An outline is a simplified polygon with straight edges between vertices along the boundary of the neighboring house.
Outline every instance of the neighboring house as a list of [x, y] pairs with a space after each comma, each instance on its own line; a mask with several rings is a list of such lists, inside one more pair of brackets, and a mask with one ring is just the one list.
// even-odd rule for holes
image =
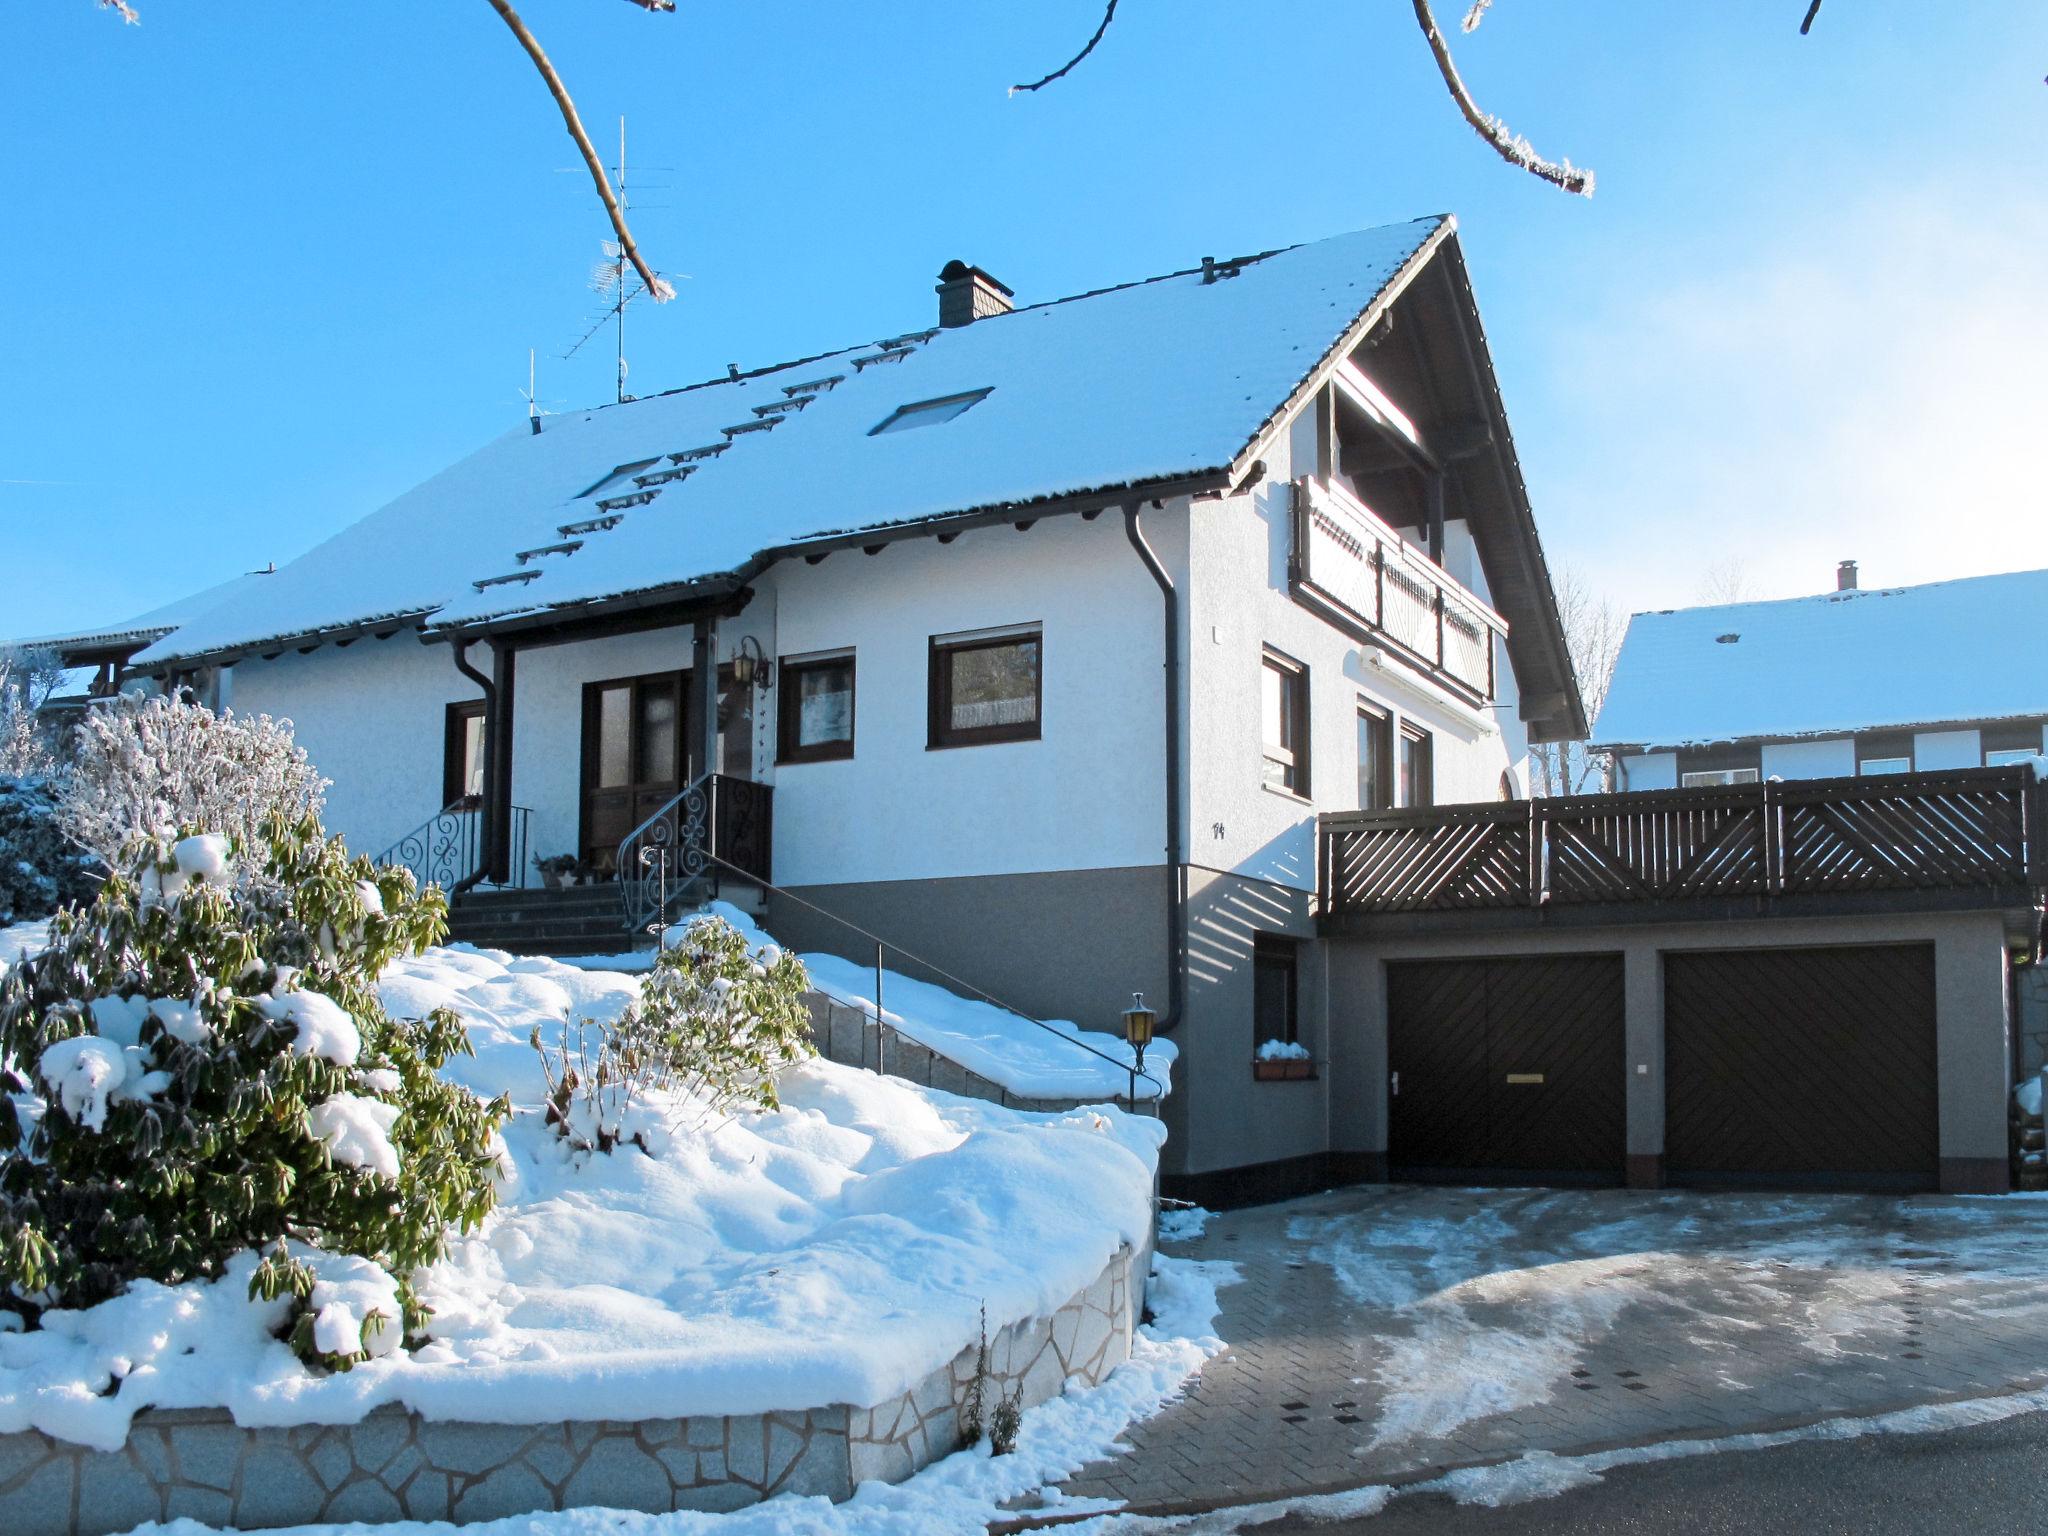
[[[1181, 1186], [1222, 1196], [1364, 1168], [1328, 1071], [1253, 1061], [1264, 1042], [1299, 1044], [1317, 1064], [1354, 1050], [1346, 1000], [1332, 995], [1314, 918], [1318, 812], [1524, 796], [1529, 741], [1582, 737], [1587, 725], [1453, 222], [1432, 217], [1012, 310], [1007, 288], [958, 262], [941, 274], [938, 327], [521, 427], [148, 645], [132, 665], [234, 706], [286, 716], [332, 787], [329, 823], [367, 853], [396, 844], [448, 805], [480, 824], [484, 884], [519, 879], [517, 851], [574, 855], [599, 876], [678, 832], [701, 782], [727, 853], [774, 883], [764, 920], [785, 941], [872, 961], [873, 947], [818, 914], [824, 908], [1028, 1011], [1108, 1029], [1142, 989], [1182, 1048], [1166, 1167]], [[497, 898], [478, 888], [457, 899], [459, 930], [484, 936]], [[632, 942], [617, 916], [598, 949]]]
[[1858, 589], [1854, 562], [1842, 563], [1837, 591], [1817, 596], [1635, 614], [1630, 622], [1596, 727], [1594, 749], [1610, 754], [1614, 787], [1630, 790], [1970, 768], [2019, 762], [2048, 749], [2048, 668], [2039, 660], [2048, 635], [2048, 570], [1982, 576], [1904, 588]]
[[273, 571], [266, 569], [235, 577], [200, 592], [121, 621], [90, 630], [32, 637], [6, 642], [10, 649], [53, 651], [67, 668], [67, 676], [45, 708], [66, 711], [82, 709], [91, 698], [106, 697], [125, 690], [154, 688], [150, 678], [133, 676], [128, 666], [138, 652], [172, 634], [184, 621], [213, 609]]

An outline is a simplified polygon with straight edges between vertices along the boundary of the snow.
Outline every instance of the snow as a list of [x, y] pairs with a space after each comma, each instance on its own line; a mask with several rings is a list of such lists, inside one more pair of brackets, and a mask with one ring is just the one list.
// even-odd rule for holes
[[314, 1138], [325, 1143], [334, 1162], [397, 1179], [400, 1172], [400, 1157], [389, 1136], [399, 1114], [399, 1107], [374, 1099], [351, 1094], [337, 1094], [308, 1109], [308, 1126]]
[[4, 975], [8, 968], [18, 961], [41, 951], [49, 943], [49, 921], [45, 919], [0, 927], [0, 975]]
[[[1234, 1265], [1157, 1259], [1152, 1289], [1153, 1321], [1140, 1329], [1131, 1358], [1099, 1386], [1071, 1391], [1024, 1413], [1015, 1453], [995, 1458], [986, 1444], [950, 1455], [900, 1484], [867, 1482], [844, 1504], [790, 1494], [726, 1515], [680, 1512], [658, 1516], [591, 1508], [525, 1515], [462, 1526], [463, 1536], [961, 1536], [1016, 1518], [1020, 1504], [1045, 1497], [1054, 1516], [1088, 1512], [1090, 1504], [1059, 1499], [1056, 1483], [1093, 1461], [1119, 1452], [1122, 1432], [1176, 1399], [1223, 1343], [1214, 1335], [1218, 1288], [1236, 1281]], [[450, 1536], [446, 1524], [400, 1521], [373, 1526], [322, 1524], [281, 1529], [277, 1536]], [[192, 1519], [140, 1528], [154, 1536], [230, 1536]], [[1100, 1521], [1069, 1527], [1082, 1532], [1102, 1531]]]
[[1157, 1237], [1160, 1242], [1189, 1242], [1202, 1237], [1214, 1213], [1206, 1208], [1181, 1202], [1168, 1203], [1162, 1199], [1160, 1213], [1157, 1220]]
[[319, 992], [300, 990], [267, 999], [261, 1005], [269, 1017], [295, 1024], [297, 1032], [292, 1048], [297, 1055], [322, 1058], [342, 1067], [354, 1066], [361, 1052], [361, 1035], [352, 1017], [338, 1004]]
[[[1221, 468], [1245, 450], [1346, 329], [1451, 222], [1438, 216], [1335, 237], [1276, 253], [1207, 284], [1198, 271], [1137, 283], [932, 334], [896, 363], [858, 369], [868, 346], [614, 406], [547, 417], [536, 435], [525, 422], [278, 571], [243, 585], [138, 656], [138, 666], [378, 618], [438, 612], [442, 622], [531, 609], [745, 571], [759, 555], [809, 538]], [[576, 554], [519, 565], [515, 552], [562, 542], [559, 525], [600, 515], [585, 492], [621, 465], [726, 442], [722, 428], [757, 421], [756, 407], [786, 400], [788, 388], [837, 377], [768, 431], [749, 431], [604, 532], [586, 534]], [[986, 399], [952, 421], [918, 430], [871, 435], [871, 429], [903, 405], [987, 389]], [[473, 582], [519, 570], [535, 579], [476, 590]]]
[[1305, 1045], [1293, 1042], [1286, 1042], [1276, 1039], [1269, 1039], [1259, 1045], [1255, 1053], [1256, 1059], [1260, 1061], [1296, 1060], [1305, 1061], [1311, 1059], [1311, 1053]]
[[394, 1277], [373, 1263], [357, 1256], [320, 1254], [308, 1256], [317, 1277], [307, 1302], [314, 1315], [315, 1342], [321, 1353], [348, 1356], [363, 1352], [378, 1360], [396, 1353], [402, 1341], [402, 1310]]
[[94, 1132], [102, 1131], [110, 1102], [126, 1076], [126, 1063], [121, 1046], [94, 1034], [57, 1041], [43, 1050], [38, 1071], [44, 1083], [72, 1119]]
[[[882, 1019], [903, 1035], [1022, 1098], [1056, 1100], [1125, 1100], [1131, 1095], [1133, 1050], [1121, 1037], [1082, 1029], [1068, 1020], [1043, 1021], [1045, 1028], [1020, 1014], [887, 969], [882, 972]], [[800, 956], [815, 989], [846, 1005], [875, 1014], [875, 970], [835, 955], [809, 952]], [[1143, 1075], [1135, 1080], [1137, 1100], [1161, 1099], [1171, 1090], [1171, 1072], [1179, 1050], [1171, 1040], [1155, 1039], [1146, 1050]], [[757, 948], [775, 943], [746, 913], [727, 903], [713, 903], [707, 910], [740, 930]]]
[[2048, 714], [2048, 680], [2037, 667], [1993, 660], [2027, 657], [2038, 648], [2043, 613], [2048, 611], [2048, 569], [1977, 577], [1903, 588], [1854, 590], [1800, 598], [1637, 614], [1630, 622], [1593, 736], [1595, 744], [1664, 747], [1759, 736], [1788, 737], [1966, 721], [1992, 721]]
[[[447, 1073], [479, 1093], [511, 1095], [497, 1212], [418, 1280], [432, 1315], [426, 1344], [323, 1377], [309, 1372], [276, 1336], [285, 1305], [248, 1300], [253, 1254], [238, 1256], [219, 1280], [168, 1287], [146, 1283], [87, 1311], [49, 1311], [37, 1331], [0, 1336], [0, 1433], [34, 1428], [75, 1443], [116, 1448], [139, 1408], [224, 1406], [245, 1426], [352, 1422], [387, 1402], [442, 1420], [521, 1422], [543, 1402], [550, 1418], [597, 1419], [752, 1413], [884, 1400], [911, 1387], [974, 1338], [984, 1302], [990, 1326], [1050, 1313], [1095, 1279], [1120, 1246], [1146, 1242], [1161, 1124], [1108, 1107], [1034, 1115], [815, 1060], [784, 1072], [781, 1112], [707, 1120], [698, 1104], [678, 1102], [652, 1154], [571, 1155], [538, 1111], [544, 1080], [528, 1035], [574, 1018], [613, 1017], [637, 991], [637, 977], [470, 949], [437, 949], [394, 965], [379, 984], [387, 1008], [407, 1015], [446, 1005], [463, 1015], [476, 1054], [449, 1062]], [[104, 1096], [122, 1054], [110, 1044], [72, 1093]], [[362, 1110], [334, 1111], [336, 1139], [367, 1136]], [[361, 1297], [333, 1296], [361, 1324]], [[277, 999], [303, 1008], [307, 992]]]

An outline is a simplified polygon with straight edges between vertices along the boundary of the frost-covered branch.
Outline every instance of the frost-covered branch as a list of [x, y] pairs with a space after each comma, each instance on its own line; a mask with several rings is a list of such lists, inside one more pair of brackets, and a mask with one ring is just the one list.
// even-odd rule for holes
[[1461, 26], [1462, 31], [1468, 34], [1476, 31], [1494, 0], [1473, 0]]
[[1537, 155], [1527, 139], [1513, 133], [1502, 120], [1481, 110], [1463, 83], [1433, 13], [1430, 0], [1413, 0], [1415, 13], [1448, 91], [1470, 125], [1507, 161], [1568, 192], [1589, 197], [1594, 191], [1595, 178], [1592, 171], [1575, 167], [1568, 161], [1550, 162]]
[[98, 0], [99, 7], [103, 9], [113, 9], [128, 24], [133, 25], [140, 24], [140, 14], [125, 0]]
[[[625, 213], [613, 190], [601, 158], [589, 138], [570, 95], [543, 48], [507, 0], [487, 0], [515, 36], [543, 78], [560, 111], [566, 127], [578, 147], [613, 226], [624, 257], [631, 263], [656, 303], [664, 302], [674, 296], [673, 286], [659, 276], [643, 258], [627, 224]], [[649, 11], [673, 10], [673, 0], [631, 0]]]
[[1100, 43], [1115, 16], [1118, 0], [1108, 0], [1102, 20], [1083, 48], [1063, 66], [1042, 78], [1030, 83], [1020, 83], [1011, 87], [1011, 94], [1037, 91], [1065, 76], [1087, 58]]

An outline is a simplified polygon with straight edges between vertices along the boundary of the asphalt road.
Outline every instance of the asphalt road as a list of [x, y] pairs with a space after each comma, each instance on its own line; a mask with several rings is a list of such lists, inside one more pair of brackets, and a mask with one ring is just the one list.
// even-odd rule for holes
[[1991, 1536], [2048, 1531], [2048, 1414], [2034, 1413], [1986, 1425], [1922, 1435], [1875, 1435], [1856, 1440], [1801, 1442], [1759, 1451], [1730, 1452], [1615, 1469], [1599, 1484], [1553, 1497], [1494, 1509], [1456, 1505], [1440, 1494], [1398, 1497], [1376, 1516], [1341, 1522], [1314, 1522], [1292, 1517], [1242, 1529], [1263, 1536], [1299, 1531], [1328, 1536], [1590, 1536], [1684, 1533], [1688, 1536], [1866, 1536]]

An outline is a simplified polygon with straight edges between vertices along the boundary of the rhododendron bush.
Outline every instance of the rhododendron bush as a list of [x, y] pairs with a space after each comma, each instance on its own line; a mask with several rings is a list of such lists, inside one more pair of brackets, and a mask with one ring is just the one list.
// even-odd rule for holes
[[169, 1283], [223, 1274], [232, 1257], [257, 1251], [251, 1294], [291, 1298], [290, 1339], [302, 1357], [333, 1368], [392, 1350], [424, 1322], [413, 1275], [443, 1254], [451, 1230], [475, 1227], [492, 1207], [502, 1101], [488, 1103], [437, 1074], [444, 1061], [469, 1049], [461, 1021], [444, 1009], [417, 1020], [389, 1016], [375, 986], [387, 965], [438, 941], [446, 913], [439, 892], [418, 893], [408, 872], [353, 859], [309, 817], [268, 822], [249, 855], [219, 834], [143, 841], [89, 908], [57, 915], [48, 949], [0, 976], [0, 1074], [14, 1113], [0, 1112], [0, 1277], [20, 1313], [94, 1305], [141, 1278]]

